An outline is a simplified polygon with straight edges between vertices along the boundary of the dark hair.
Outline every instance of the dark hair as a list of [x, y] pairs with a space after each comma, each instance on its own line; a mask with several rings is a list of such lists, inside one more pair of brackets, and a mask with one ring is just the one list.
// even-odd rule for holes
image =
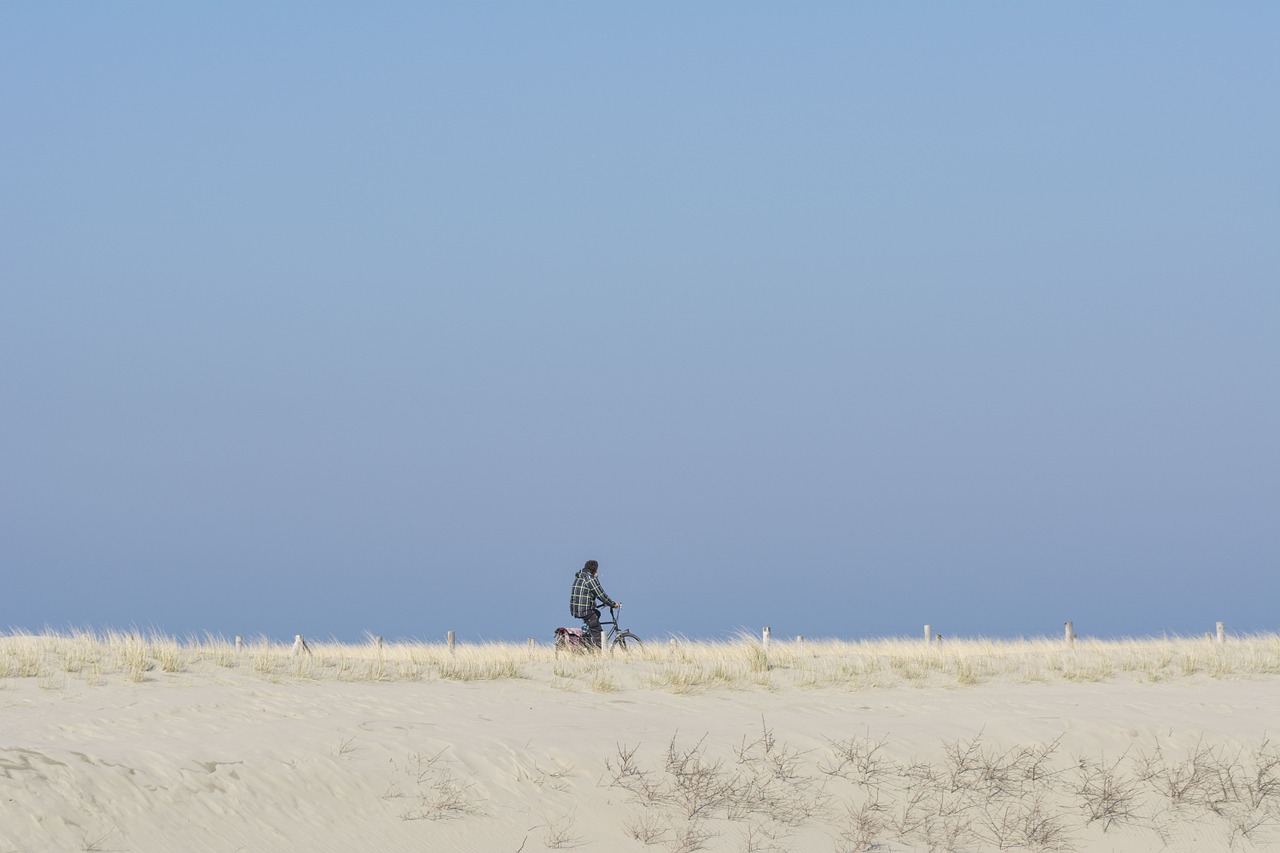
[[584, 564], [584, 569], [592, 573], [596, 573], [598, 569], [598, 562], [595, 560], [589, 560]]

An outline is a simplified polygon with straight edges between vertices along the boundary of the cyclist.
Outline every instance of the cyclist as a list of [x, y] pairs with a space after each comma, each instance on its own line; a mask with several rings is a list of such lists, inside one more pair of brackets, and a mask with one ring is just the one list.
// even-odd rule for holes
[[597, 649], [601, 648], [602, 634], [600, 619], [600, 612], [596, 607], [597, 599], [611, 607], [620, 607], [621, 603], [613, 600], [605, 593], [598, 578], [598, 561], [588, 560], [582, 569], [576, 573], [571, 591], [570, 602], [571, 616], [585, 621], [588, 634], [587, 641], [589, 645]]

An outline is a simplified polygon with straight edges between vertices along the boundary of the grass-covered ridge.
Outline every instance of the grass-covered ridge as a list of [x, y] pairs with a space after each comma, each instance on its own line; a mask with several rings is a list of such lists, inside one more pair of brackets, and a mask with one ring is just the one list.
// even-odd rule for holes
[[121, 680], [138, 682], [218, 670], [254, 675], [273, 680], [379, 682], [486, 681], [506, 679], [540, 679], [560, 689], [614, 692], [650, 688], [685, 694], [713, 690], [841, 689], [850, 690], [908, 687], [966, 688], [989, 683], [1034, 684], [1108, 682], [1124, 679], [1151, 683], [1208, 679], [1265, 677], [1280, 674], [1280, 634], [1261, 634], [1230, 638], [1222, 644], [1207, 639], [1171, 637], [1106, 640], [1078, 639], [1072, 646], [1058, 639], [953, 639], [937, 646], [911, 639], [772, 641], [767, 647], [751, 637], [725, 641], [653, 640], [637, 651], [604, 656], [559, 654], [550, 643], [447, 644], [422, 642], [350, 643], [308, 641], [305, 649], [259, 637], [238, 643], [220, 636], [176, 638], [154, 633], [74, 631], [0, 634], [0, 679], [35, 678], [53, 687], [74, 678], [90, 685]]

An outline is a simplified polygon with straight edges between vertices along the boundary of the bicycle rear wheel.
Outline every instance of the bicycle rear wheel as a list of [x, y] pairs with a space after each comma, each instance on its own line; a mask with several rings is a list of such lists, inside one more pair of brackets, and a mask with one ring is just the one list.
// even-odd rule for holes
[[627, 652], [640, 650], [643, 645], [639, 637], [628, 631], [625, 631], [618, 634], [613, 640], [611, 644], [611, 650], [616, 651]]

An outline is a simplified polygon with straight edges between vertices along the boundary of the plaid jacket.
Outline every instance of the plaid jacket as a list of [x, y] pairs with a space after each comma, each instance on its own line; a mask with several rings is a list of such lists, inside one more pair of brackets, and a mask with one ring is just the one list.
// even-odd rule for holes
[[610, 606], [616, 606], [616, 602], [605, 593], [597, 577], [585, 569], [580, 569], [575, 576], [570, 597], [570, 611], [572, 616], [576, 618], [585, 618], [589, 612], [595, 609], [595, 603], [597, 599]]

